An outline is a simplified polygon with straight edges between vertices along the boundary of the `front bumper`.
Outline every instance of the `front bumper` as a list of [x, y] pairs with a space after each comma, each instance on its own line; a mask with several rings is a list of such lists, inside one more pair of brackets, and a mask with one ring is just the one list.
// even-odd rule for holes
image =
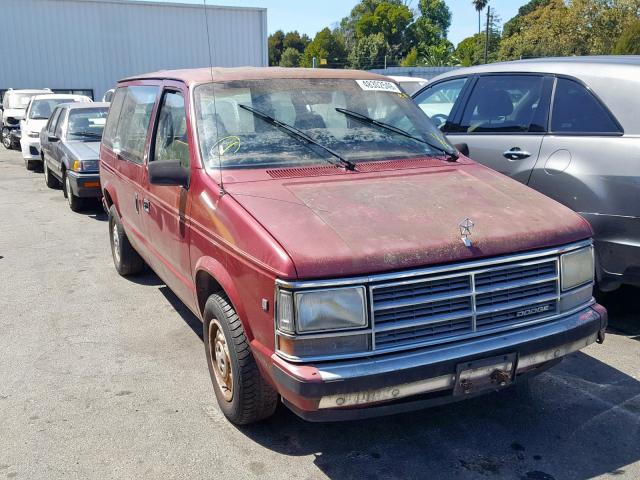
[[607, 311], [599, 305], [595, 304], [577, 312], [547, 323], [477, 339], [463, 343], [453, 343], [432, 348], [379, 357], [311, 365], [298, 365], [287, 362], [276, 355], [272, 356], [271, 376], [286, 405], [300, 417], [313, 421], [329, 421], [346, 420], [399, 413], [468, 398], [472, 395], [453, 395], [457, 366], [465, 362], [516, 353], [515, 381], [541, 372], [567, 355], [603, 338], [607, 322]]
[[102, 196], [102, 192], [100, 186], [100, 176], [98, 172], [92, 173], [81, 173], [70, 171], [67, 172], [71, 186], [72, 191], [75, 196], [83, 198], [98, 198]]
[[35, 138], [29, 137], [23, 134], [20, 139], [20, 142], [22, 154], [24, 160], [35, 161], [41, 161], [40, 150], [40, 142], [39, 138]]

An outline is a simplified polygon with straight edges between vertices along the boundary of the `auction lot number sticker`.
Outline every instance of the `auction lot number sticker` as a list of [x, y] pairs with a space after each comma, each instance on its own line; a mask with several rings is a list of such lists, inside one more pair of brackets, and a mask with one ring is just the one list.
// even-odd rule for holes
[[356, 80], [356, 83], [360, 86], [362, 90], [369, 91], [380, 91], [394, 93], [402, 93], [398, 87], [395, 83], [389, 81], [373, 80]]

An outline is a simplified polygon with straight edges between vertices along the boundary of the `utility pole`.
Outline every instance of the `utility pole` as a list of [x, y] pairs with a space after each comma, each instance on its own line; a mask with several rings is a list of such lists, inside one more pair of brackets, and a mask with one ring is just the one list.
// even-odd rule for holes
[[486, 31], [485, 45], [484, 64], [488, 63], [488, 57], [489, 37], [491, 15], [490, 12], [491, 8], [488, 4], [487, 9]]

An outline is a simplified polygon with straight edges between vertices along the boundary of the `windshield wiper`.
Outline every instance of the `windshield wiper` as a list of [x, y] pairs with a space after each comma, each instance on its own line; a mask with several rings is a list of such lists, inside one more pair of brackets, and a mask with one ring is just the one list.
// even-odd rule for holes
[[89, 137], [94, 138], [100, 138], [103, 136], [102, 135], [97, 133], [91, 132], [68, 132], [68, 135], [72, 135]]
[[356, 164], [344, 158], [339, 154], [330, 148], [323, 145], [312, 138], [301, 130], [286, 123], [280, 121], [261, 111], [243, 104], [239, 104], [238, 106], [252, 113], [252, 114], [270, 124], [275, 126], [291, 136], [308, 144], [313, 144], [336, 158], [347, 170], [356, 171]]
[[372, 118], [357, 112], [338, 107], [335, 110], [347, 116], [366, 124], [378, 126], [379, 127], [406, 137], [418, 142], [425, 144], [432, 148], [442, 152], [446, 155], [449, 161], [456, 161], [459, 157], [456, 151], [452, 151], [442, 146], [439, 146], [421, 138], [413, 135], [402, 129], [392, 125]]

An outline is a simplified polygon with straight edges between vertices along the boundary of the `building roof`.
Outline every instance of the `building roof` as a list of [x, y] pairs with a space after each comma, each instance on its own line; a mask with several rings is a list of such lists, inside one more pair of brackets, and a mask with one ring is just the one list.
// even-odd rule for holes
[[196, 84], [213, 82], [225, 82], [241, 80], [286, 79], [310, 79], [314, 78], [327, 79], [336, 79], [389, 80], [384, 76], [364, 71], [320, 68], [316, 69], [304, 68], [258, 67], [248, 67], [226, 68], [212, 67], [214, 68], [202, 68], [178, 70], [166, 70], [129, 77], [120, 81], [155, 79], [168, 79], [181, 81], [188, 84]]

